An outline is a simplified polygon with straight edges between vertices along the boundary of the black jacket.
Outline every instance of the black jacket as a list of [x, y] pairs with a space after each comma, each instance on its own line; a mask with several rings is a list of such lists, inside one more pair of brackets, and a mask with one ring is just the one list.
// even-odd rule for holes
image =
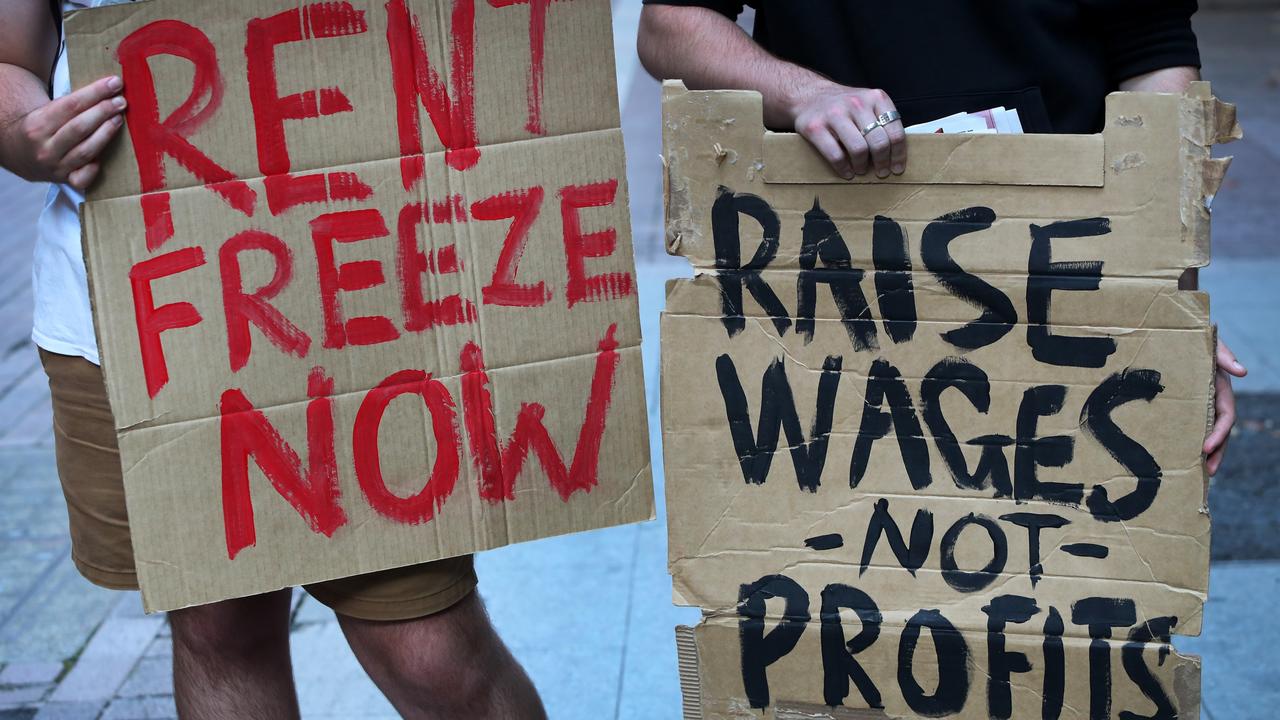
[[963, 111], [974, 111], [1001, 105], [1017, 109], [1027, 132], [1089, 133], [1099, 131], [1103, 124], [1103, 98], [1123, 80], [1154, 70], [1176, 66], [1200, 66], [1199, 53], [1190, 20], [1198, 5], [1193, 0], [833, 0], [644, 0], [646, 4], [703, 6], [735, 19], [746, 5], [756, 8], [754, 39], [776, 56], [816, 71], [848, 86], [882, 88], [894, 101], [908, 125]]

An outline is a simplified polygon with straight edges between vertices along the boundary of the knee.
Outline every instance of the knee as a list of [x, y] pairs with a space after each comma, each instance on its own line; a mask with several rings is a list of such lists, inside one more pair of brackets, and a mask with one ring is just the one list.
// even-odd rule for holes
[[203, 658], [251, 659], [261, 657], [268, 652], [288, 645], [288, 599], [284, 599], [282, 608], [280, 598], [261, 596], [226, 601], [170, 612], [169, 617], [175, 652]]
[[463, 601], [474, 606], [456, 608], [439, 615], [408, 622], [388, 623], [345, 620], [348, 638], [363, 650], [362, 657], [381, 666], [382, 674], [393, 682], [404, 695], [413, 698], [415, 706], [449, 717], [484, 717], [493, 699], [494, 672], [501, 672], [509, 657], [478, 601]]

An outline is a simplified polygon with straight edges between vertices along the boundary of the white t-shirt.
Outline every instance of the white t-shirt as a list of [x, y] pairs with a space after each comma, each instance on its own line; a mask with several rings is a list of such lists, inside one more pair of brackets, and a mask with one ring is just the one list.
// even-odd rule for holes
[[[49, 189], [43, 211], [38, 221], [33, 267], [34, 307], [32, 339], [37, 346], [54, 353], [83, 357], [97, 364], [99, 360], [97, 344], [92, 321], [77, 206], [84, 201], [82, 194], [70, 186], [54, 184]], [[53, 79], [54, 96], [59, 97], [71, 91], [65, 50], [59, 56]], [[63, 12], [124, 2], [130, 0], [63, 0]]]

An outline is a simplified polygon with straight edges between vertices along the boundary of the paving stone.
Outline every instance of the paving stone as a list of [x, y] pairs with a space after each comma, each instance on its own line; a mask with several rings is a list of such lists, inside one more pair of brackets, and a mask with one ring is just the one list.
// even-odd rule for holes
[[[145, 657], [152, 658], [150, 657], [164, 658], [170, 662], [173, 653], [172, 644], [172, 639], [169, 635], [158, 634], [144, 654]], [[169, 626], [166, 624], [165, 629]]]
[[51, 702], [42, 706], [34, 717], [34, 720], [93, 720], [99, 717], [105, 704], [105, 700], [97, 702]]
[[177, 718], [177, 711], [172, 696], [162, 696], [160, 697], [128, 698], [114, 700], [101, 715], [101, 720], [168, 720]]
[[134, 698], [144, 696], [173, 695], [172, 657], [142, 657], [135, 666], [125, 682], [116, 693], [119, 698]]
[[138, 619], [109, 618], [98, 629], [71, 670], [64, 678], [53, 695], [53, 699], [59, 701], [107, 701], [113, 697], [153, 639], [164, 621], [159, 617]]
[[6, 689], [0, 687], [0, 707], [12, 707], [33, 704], [43, 699], [50, 689], [51, 685], [46, 684], [42, 685], [30, 685]]
[[[119, 599], [111, 610], [111, 617], [120, 618], [132, 618], [136, 619], [150, 617], [144, 612], [140, 592], [136, 591], [119, 592]], [[156, 617], [164, 617], [161, 615], [153, 615]]]
[[350, 718], [364, 717], [393, 718], [398, 717], [390, 704], [367, 676], [347, 645], [338, 624], [334, 622], [305, 625], [292, 633], [291, 642], [295, 682], [297, 688], [302, 716], [309, 719], [321, 717]]
[[16, 662], [8, 665], [0, 673], [0, 685], [23, 685], [52, 683], [62, 672], [64, 668], [63, 664], [58, 662]]
[[294, 627], [313, 623], [334, 622], [336, 618], [332, 610], [312, 597], [308, 596], [303, 599], [293, 615], [293, 623]]
[[1219, 563], [1211, 569], [1209, 600], [1204, 611], [1204, 630], [1198, 638], [1174, 638], [1174, 644], [1180, 651], [1202, 655], [1202, 691], [1205, 703], [1216, 718], [1235, 720], [1273, 718], [1280, 703], [1280, 686], [1275, 681], [1276, 648], [1280, 646], [1280, 629], [1274, 621], [1274, 603], [1270, 600], [1280, 595], [1280, 561]]
[[29, 708], [0, 708], [0, 720], [31, 720], [39, 710], [36, 708], [33, 707]]

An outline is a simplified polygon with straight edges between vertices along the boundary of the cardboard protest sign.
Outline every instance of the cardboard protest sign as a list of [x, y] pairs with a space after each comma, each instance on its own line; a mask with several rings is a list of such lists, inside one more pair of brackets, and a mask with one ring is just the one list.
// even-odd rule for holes
[[147, 609], [162, 610], [437, 559], [531, 539], [649, 519], [653, 514], [634, 269], [612, 54], [609, 2], [504, 0], [254, 1], [163, 2], [159, 0], [79, 13], [68, 19], [70, 63], [77, 85], [110, 72], [122, 75], [129, 107], [123, 142], [116, 143], [83, 213], [85, 247], [102, 359], [119, 436], [138, 571]]
[[663, 322], [662, 401], [671, 570], [676, 602], [703, 608], [704, 622], [678, 631], [686, 718], [1106, 718], [1199, 717], [1199, 660], [1172, 651], [1170, 634], [1199, 634], [1208, 578], [1210, 526], [1201, 445], [1212, 413], [1214, 335], [1206, 295], [1177, 287], [1184, 270], [1209, 261], [1208, 207], [1228, 162], [1209, 158], [1209, 145], [1238, 137], [1233, 108], [1214, 100], [1203, 83], [1184, 96], [1122, 93], [1108, 97], [1105, 132], [1091, 136], [926, 135], [909, 139], [909, 168], [900, 178], [840, 180], [799, 135], [764, 132], [760, 96], [742, 91], [690, 92], [671, 82], [663, 90], [669, 250], [693, 261], [695, 278], [670, 282]]

